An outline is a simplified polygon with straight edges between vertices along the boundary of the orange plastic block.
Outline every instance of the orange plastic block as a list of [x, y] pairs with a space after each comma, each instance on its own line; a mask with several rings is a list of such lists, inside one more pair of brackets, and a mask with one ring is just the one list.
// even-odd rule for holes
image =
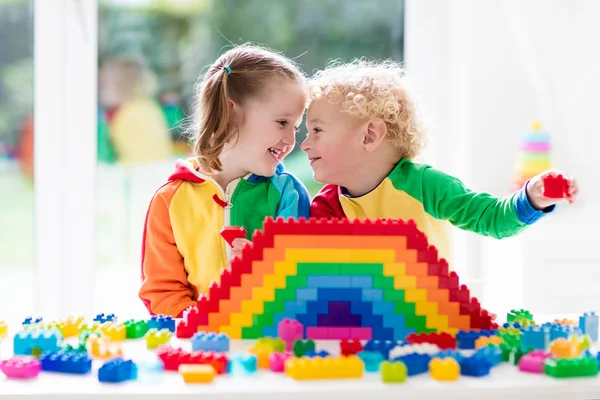
[[564, 338], [558, 338], [553, 341], [550, 346], [550, 351], [555, 358], [574, 358], [578, 356], [580, 352], [580, 345], [578, 341], [574, 340], [568, 340]]
[[488, 337], [484, 336], [481, 336], [475, 340], [475, 348], [478, 348], [485, 347], [490, 344], [491, 344], [497, 347], [503, 342], [502, 338], [498, 336], [492, 336]]
[[273, 350], [268, 348], [267, 346], [257, 346], [250, 349], [249, 348], [249, 352], [255, 355], [257, 359], [257, 367], [260, 369], [269, 369], [270, 365], [270, 361], [269, 358]]
[[460, 373], [460, 364], [454, 359], [450, 357], [444, 359], [438, 358], [434, 358], [430, 361], [429, 366], [430, 373], [432, 377], [437, 380], [444, 381], [449, 381], [458, 380]]
[[104, 337], [90, 336], [87, 341], [86, 344], [89, 353], [94, 357], [101, 359], [105, 359], [117, 357], [122, 357], [123, 353], [121, 348], [118, 344], [110, 342], [108, 338]]
[[202, 364], [181, 364], [178, 369], [178, 373], [182, 376], [185, 383], [211, 383], [214, 379], [216, 375], [215, 369], [212, 365]]
[[290, 358], [285, 361], [284, 368], [286, 374], [296, 380], [334, 379], [361, 378], [364, 372], [364, 363], [359, 357], [355, 355], [350, 356], [330, 357], [318, 357], [310, 358], [306, 357], [296, 358]]

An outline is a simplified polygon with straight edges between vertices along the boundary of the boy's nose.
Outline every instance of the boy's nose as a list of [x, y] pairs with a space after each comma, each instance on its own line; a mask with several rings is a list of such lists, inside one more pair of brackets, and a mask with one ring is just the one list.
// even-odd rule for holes
[[309, 138], [307, 137], [301, 144], [301, 150], [305, 152], [309, 151], [310, 149]]

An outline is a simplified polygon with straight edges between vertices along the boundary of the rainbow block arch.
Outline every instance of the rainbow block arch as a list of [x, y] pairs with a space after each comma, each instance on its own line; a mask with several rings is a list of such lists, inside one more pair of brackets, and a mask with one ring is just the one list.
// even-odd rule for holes
[[305, 337], [315, 339], [338, 339], [351, 338], [389, 340], [403, 340], [409, 333], [445, 332], [453, 334], [461, 330], [495, 329], [490, 313], [482, 309], [476, 298], [471, 298], [467, 287], [459, 284], [459, 279], [455, 272], [449, 272], [447, 261], [438, 258], [436, 248], [429, 246], [425, 236], [412, 221], [385, 220], [365, 221], [301, 219], [275, 220], [267, 218], [262, 231], [255, 232], [252, 245], [245, 248], [241, 257], [232, 260], [230, 267], [222, 272], [220, 283], [212, 283], [207, 296], [201, 296], [196, 307], [188, 309], [178, 327], [178, 337], [188, 337], [201, 330], [226, 333], [233, 339], [253, 339], [265, 336], [277, 336], [277, 325], [285, 318], [296, 319], [303, 325]]

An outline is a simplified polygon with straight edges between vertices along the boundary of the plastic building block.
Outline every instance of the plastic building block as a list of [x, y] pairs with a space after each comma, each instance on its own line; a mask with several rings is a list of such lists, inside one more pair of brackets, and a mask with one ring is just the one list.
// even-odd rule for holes
[[319, 358], [308, 358], [304, 357], [300, 358], [290, 358], [285, 361], [284, 368], [287, 375], [296, 380], [333, 379], [362, 378], [364, 371], [364, 365], [360, 358], [355, 355], [347, 356]]
[[258, 366], [258, 361], [257, 357], [253, 354], [236, 354], [232, 359], [232, 374], [252, 374], [257, 372]]
[[441, 351], [437, 345], [426, 343], [421, 344], [407, 345], [397, 346], [390, 350], [389, 357], [390, 360], [407, 355], [415, 353], [418, 354], [423, 354], [434, 355], [439, 353]]
[[171, 336], [171, 332], [167, 329], [158, 330], [154, 328], [147, 331], [145, 336], [147, 348], [150, 349], [155, 349], [162, 345], [166, 345], [169, 341]]
[[222, 229], [220, 233], [224, 240], [228, 243], [230, 247], [233, 247], [233, 240], [240, 238], [246, 238], [247, 233], [245, 227], [233, 226], [227, 226]]
[[544, 361], [545, 369], [545, 374], [557, 378], [582, 377], [592, 377], [598, 375], [598, 363], [596, 359], [589, 356], [581, 358], [569, 359], [562, 359], [548, 358]]
[[301, 340], [296, 340], [293, 346], [293, 354], [297, 357], [301, 357], [307, 352], [311, 351], [315, 351], [315, 344], [313, 340], [309, 339], [305, 341]]
[[473, 355], [477, 357], [483, 358], [489, 363], [492, 368], [502, 362], [502, 351], [497, 347], [493, 345], [488, 345], [477, 350]]
[[363, 345], [359, 339], [344, 339], [340, 341], [340, 354], [346, 356], [351, 355], [355, 355], [363, 350]]
[[457, 347], [460, 349], [475, 349], [475, 342], [480, 336], [478, 332], [471, 330], [469, 331], [459, 331], [456, 335]]
[[269, 356], [269, 369], [273, 372], [279, 373], [284, 372], [284, 365], [286, 360], [292, 357], [292, 353], [288, 352], [282, 353], [272, 352]]
[[583, 333], [589, 336], [594, 343], [598, 341], [599, 317], [593, 312], [591, 313], [586, 313], [582, 316], [579, 317], [579, 327]]
[[100, 382], [113, 383], [117, 383], [137, 379], [137, 365], [131, 360], [125, 360], [118, 358], [107, 362], [98, 369], [98, 378]]
[[450, 381], [457, 380], [460, 375], [460, 365], [455, 359], [451, 358], [433, 358], [429, 364], [429, 368], [432, 378], [442, 381]]
[[70, 316], [64, 320], [57, 321], [56, 324], [64, 339], [65, 338], [69, 338], [74, 337], [78, 335], [80, 330], [80, 326], [84, 321], [84, 317], [76, 317]]
[[387, 340], [383, 341], [375, 340], [370, 340], [365, 343], [364, 347], [364, 351], [369, 352], [380, 352], [385, 360], [388, 360], [389, 358], [390, 351], [397, 346], [403, 343], [400, 341], [395, 341]]
[[2, 321], [0, 321], [0, 339], [3, 338], [5, 338], [8, 334], [8, 327], [6, 323]]
[[148, 323], [144, 320], [140, 320], [136, 321], [131, 319], [124, 322], [124, 324], [126, 331], [126, 339], [136, 339], [141, 338], [145, 336], [148, 330]]
[[62, 351], [45, 353], [40, 356], [41, 367], [43, 371], [59, 372], [73, 374], [86, 374], [90, 372], [92, 367], [92, 361], [86, 353], [78, 352], [68, 352], [60, 350]]
[[533, 320], [533, 316], [532, 315], [529, 311], [522, 309], [518, 310], [511, 310], [507, 315], [507, 322], [519, 322], [523, 320]]
[[475, 348], [479, 348], [484, 347], [490, 344], [495, 346], [499, 346], [503, 341], [502, 337], [496, 336], [492, 336], [488, 337], [484, 336], [482, 336], [475, 340]]
[[383, 354], [379, 351], [364, 351], [357, 354], [358, 357], [363, 361], [365, 368], [365, 372], [379, 372], [380, 364], [385, 360]]
[[423, 354], [413, 353], [399, 357], [390, 361], [400, 361], [404, 363], [407, 369], [408, 376], [412, 376], [424, 373], [429, 370], [429, 363], [433, 357], [427, 354]]
[[273, 352], [271, 349], [265, 346], [255, 346], [248, 351], [255, 356], [257, 360], [257, 365], [258, 369], [268, 369], [270, 365], [269, 357]]
[[278, 338], [267, 337], [263, 337], [258, 339], [254, 346], [255, 347], [263, 347], [267, 348], [271, 352], [278, 352], [282, 353], [282, 352], [286, 351], [286, 343], [282, 339]]
[[519, 370], [523, 372], [534, 373], [540, 374], [544, 372], [544, 363], [547, 358], [551, 357], [551, 354], [543, 351], [544, 350], [537, 350], [525, 355], [520, 359], [519, 364]]
[[167, 329], [171, 331], [171, 332], [175, 332], [175, 320], [171, 316], [159, 315], [153, 315], [148, 322], [148, 329], [154, 328], [159, 330], [163, 329]]
[[101, 324], [107, 322], [111, 322], [116, 323], [117, 321], [117, 317], [113, 314], [107, 314], [101, 313], [96, 316], [93, 321], [98, 322]]
[[519, 345], [519, 346], [512, 347], [512, 348], [509, 355], [508, 362], [509, 362], [514, 365], [518, 365], [519, 362], [522, 357], [535, 349], [529, 349]]
[[303, 355], [303, 357], [313, 358], [311, 357], [321, 357], [319, 358], [329, 357], [330, 355], [330, 353], [324, 350], [322, 350], [318, 352], [310, 350]]
[[441, 350], [448, 349], [456, 349], [456, 338], [447, 333], [435, 333], [424, 333], [418, 334], [412, 333], [407, 336], [406, 341], [410, 344], [430, 343], [438, 346]]
[[225, 373], [227, 370], [228, 361], [227, 356], [223, 353], [197, 351], [189, 352], [180, 348], [173, 348], [169, 346], [160, 346], [157, 352], [158, 358], [163, 362], [165, 371], [178, 371], [179, 366], [183, 364], [203, 364], [212, 365], [216, 372], [219, 374]]
[[121, 323], [106, 322], [100, 325], [100, 331], [112, 341], [122, 341], [126, 339], [126, 329], [125, 325]]
[[546, 349], [548, 341], [549, 333], [548, 329], [537, 326], [530, 326], [524, 329], [521, 339], [522, 344], [527, 347], [535, 349]]
[[0, 361], [0, 370], [10, 379], [29, 379], [36, 378], [41, 370], [41, 363], [36, 358], [29, 356], [17, 356], [9, 359]]
[[460, 371], [461, 375], [475, 377], [480, 377], [489, 375], [490, 370], [492, 366], [485, 357], [481, 357], [480, 355], [474, 354], [473, 356], [465, 358], [459, 362], [460, 367]]
[[122, 348], [116, 343], [111, 342], [107, 337], [90, 336], [86, 341], [86, 346], [90, 355], [96, 358], [101, 359], [108, 359], [123, 356]]
[[294, 342], [299, 339], [303, 339], [303, 325], [296, 320], [286, 318], [279, 322], [278, 327], [278, 337], [282, 339], [286, 344], [286, 350], [291, 351], [293, 347]]
[[195, 351], [200, 351], [198, 350], [206, 351], [225, 352], [229, 351], [230, 342], [228, 336], [224, 333], [219, 334], [212, 332], [197, 332], [192, 338], [192, 350]]
[[23, 326], [27, 325], [38, 324], [42, 322], [44, 318], [40, 317], [26, 317], [22, 323]]
[[403, 362], [399, 361], [383, 361], [381, 365], [381, 375], [383, 383], [402, 383], [406, 381], [407, 375], [407, 367]]
[[58, 330], [39, 331], [37, 330], [25, 330], [16, 334], [13, 341], [13, 350], [15, 355], [33, 355], [51, 351], [58, 351], [62, 342], [62, 336]]
[[577, 341], [564, 339], [565, 338], [559, 338], [550, 343], [550, 352], [554, 358], [574, 358], [578, 356], [580, 352], [579, 344]]
[[210, 365], [185, 364], [179, 366], [178, 371], [181, 376], [182, 376], [185, 383], [212, 383], [216, 375], [214, 368]]
[[443, 359], [446, 358], [452, 358], [456, 360], [459, 364], [466, 358], [460, 352], [453, 350], [444, 350], [434, 355], [436, 356], [434, 357]]
[[567, 198], [569, 189], [568, 188], [568, 180], [564, 178], [561, 174], [555, 175], [557, 176], [549, 175], [543, 178], [544, 196], [550, 198]]

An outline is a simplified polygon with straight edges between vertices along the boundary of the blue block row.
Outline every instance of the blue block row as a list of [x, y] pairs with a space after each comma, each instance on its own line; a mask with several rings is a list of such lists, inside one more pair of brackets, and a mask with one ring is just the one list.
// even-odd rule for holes
[[131, 360], [125, 360], [118, 358], [107, 362], [98, 369], [98, 378], [100, 382], [113, 383], [117, 383], [125, 381], [137, 379], [138, 373], [136, 364]]
[[61, 351], [44, 353], [39, 359], [41, 363], [41, 369], [44, 371], [65, 373], [74, 374], [86, 374], [90, 372], [92, 367], [92, 361], [86, 353], [71, 351]]
[[117, 322], [118, 318], [114, 315], [116, 314], [108, 314], [100, 313], [102, 314], [98, 314], [94, 319], [94, 322], [104, 323], [107, 322]]
[[228, 335], [222, 333], [218, 334], [213, 332], [196, 332], [191, 339], [193, 351], [204, 351], [225, 352], [229, 351], [230, 344], [230, 340]]
[[407, 369], [407, 375], [412, 376], [428, 372], [429, 368], [429, 363], [431, 360], [431, 356], [424, 354], [414, 353], [394, 358], [392, 361], [402, 361], [406, 365]]
[[171, 316], [161, 315], [153, 315], [148, 322], [148, 330], [153, 329], [161, 330], [163, 329], [167, 329], [172, 332], [176, 332], [176, 327], [175, 320]]
[[53, 352], [58, 351], [62, 344], [62, 334], [56, 329], [38, 331], [34, 330], [30, 330], [18, 332], [14, 337], [13, 342], [13, 351], [15, 355], [31, 355], [36, 351], [40, 353]]

